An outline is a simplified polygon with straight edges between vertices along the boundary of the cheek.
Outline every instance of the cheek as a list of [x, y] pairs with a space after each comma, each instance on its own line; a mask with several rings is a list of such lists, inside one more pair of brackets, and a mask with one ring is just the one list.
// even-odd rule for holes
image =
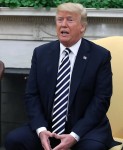
[[57, 25], [56, 27], [56, 31], [59, 32], [60, 32], [60, 26]]

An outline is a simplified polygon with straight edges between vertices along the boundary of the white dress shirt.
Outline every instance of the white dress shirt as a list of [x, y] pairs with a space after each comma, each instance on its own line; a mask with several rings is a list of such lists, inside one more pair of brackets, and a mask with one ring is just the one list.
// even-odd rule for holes
[[[68, 48], [72, 51], [71, 52], [69, 55], [71, 66], [70, 76], [72, 76], [72, 73], [75, 61], [79, 48], [82, 40], [81, 38], [76, 44], [70, 47], [66, 47]], [[65, 51], [63, 51], [67, 48], [61, 43], [60, 44], [60, 51], [59, 66], [60, 66], [61, 61], [65, 55]], [[79, 141], [80, 138], [76, 133], [72, 132], [69, 134], [74, 137], [76, 140], [77, 141]], [[44, 127], [41, 127], [36, 130], [36, 131], [39, 136], [39, 133], [45, 130], [48, 130]]]

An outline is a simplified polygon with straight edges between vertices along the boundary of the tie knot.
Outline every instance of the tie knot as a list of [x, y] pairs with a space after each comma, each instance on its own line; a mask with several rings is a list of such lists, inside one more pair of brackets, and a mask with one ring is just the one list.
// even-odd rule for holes
[[70, 54], [71, 50], [68, 48], [66, 48], [65, 51], [67, 54]]

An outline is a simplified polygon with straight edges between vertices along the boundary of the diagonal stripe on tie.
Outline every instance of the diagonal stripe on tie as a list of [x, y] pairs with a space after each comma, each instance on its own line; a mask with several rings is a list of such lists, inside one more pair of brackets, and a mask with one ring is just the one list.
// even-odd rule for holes
[[62, 60], [61, 64], [60, 64], [57, 76], [57, 80], [56, 89], [55, 95], [53, 108], [52, 121], [52, 132], [54, 132], [58, 134], [60, 134], [64, 133], [65, 129], [66, 117], [67, 113], [68, 101], [69, 94], [70, 82], [70, 68], [71, 70], [69, 56], [70, 51], [69, 49], [65, 49], [65, 53], [66, 53], [63, 59]]
[[[62, 82], [63, 84], [63, 80], [64, 80], [68, 77], [69, 79], [69, 74], [68, 74], [60, 81], [59, 82], [56, 87], [58, 87]], [[68, 80], [68, 79], [67, 78], [67, 80]]]
[[64, 92], [63, 90], [62, 93], [59, 94], [55, 99], [55, 101], [62, 96], [63, 96], [64, 93], [69, 90], [69, 88], [68, 86], [65, 90], [64, 88]]
[[54, 105], [54, 108], [60, 104], [64, 99], [68, 97], [68, 95], [65, 95], [61, 100]]
[[65, 84], [61, 85], [61, 87], [57, 90], [55, 94], [57, 94], [64, 88], [66, 88], [64, 87], [68, 85], [70, 80], [68, 80]]
[[63, 103], [58, 109], [54, 111], [53, 115], [54, 115], [60, 110], [67, 104], [67, 101]]
[[[58, 81], [59, 79], [59, 78], [64, 77], [65, 73], [66, 75], [68, 71], [69, 71], [70, 67], [69, 65], [66, 69], [65, 66], [60, 73], [59, 71], [60, 76], [59, 74]], [[64, 69], [65, 69], [65, 70], [64, 71]]]

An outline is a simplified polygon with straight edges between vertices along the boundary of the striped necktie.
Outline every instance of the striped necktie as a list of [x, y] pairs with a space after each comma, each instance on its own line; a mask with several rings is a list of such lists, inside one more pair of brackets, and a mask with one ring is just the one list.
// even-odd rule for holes
[[65, 130], [65, 126], [67, 114], [68, 106], [69, 93], [70, 89], [70, 69], [71, 69], [70, 65], [69, 54], [71, 51], [70, 49], [66, 48], [65, 51], [65, 55], [61, 62], [61, 64], [60, 64], [57, 76], [57, 80], [56, 89], [55, 95], [53, 108], [52, 121], [52, 131], [58, 134], [63, 134]]

